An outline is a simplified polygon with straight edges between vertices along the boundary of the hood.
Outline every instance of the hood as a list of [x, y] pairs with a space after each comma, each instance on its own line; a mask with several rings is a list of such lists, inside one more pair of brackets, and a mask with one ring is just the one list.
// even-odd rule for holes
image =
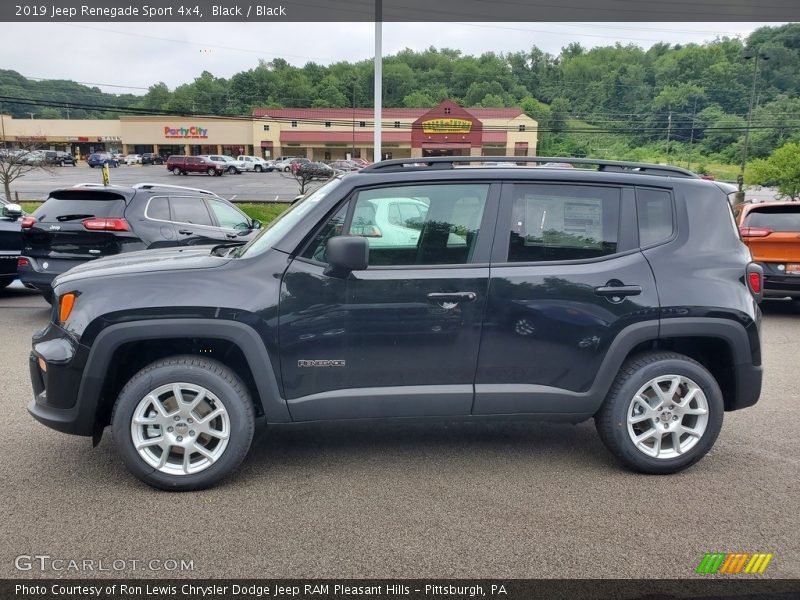
[[59, 276], [53, 281], [53, 286], [88, 278], [190, 269], [215, 268], [226, 264], [233, 259], [211, 255], [211, 245], [205, 247], [138, 251], [89, 261], [73, 268]]

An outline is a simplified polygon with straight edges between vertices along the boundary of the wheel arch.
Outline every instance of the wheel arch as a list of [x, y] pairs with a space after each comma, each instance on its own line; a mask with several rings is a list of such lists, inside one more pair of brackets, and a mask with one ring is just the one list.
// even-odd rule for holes
[[115, 324], [103, 330], [97, 337], [91, 347], [81, 382], [79, 394], [81, 406], [92, 422], [95, 439], [99, 439], [102, 430], [108, 423], [116, 396], [129, 378], [142, 367], [167, 356], [178, 354], [193, 354], [214, 358], [234, 370], [246, 384], [253, 398], [257, 414], [265, 416], [268, 422], [286, 422], [291, 421], [285, 401], [280, 394], [277, 381], [265, 345], [253, 327], [238, 322], [207, 319], [164, 319]]

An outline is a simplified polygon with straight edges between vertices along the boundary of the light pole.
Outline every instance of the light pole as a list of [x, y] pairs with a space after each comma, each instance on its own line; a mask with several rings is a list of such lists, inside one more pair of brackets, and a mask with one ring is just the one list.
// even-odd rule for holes
[[751, 92], [749, 103], [746, 129], [740, 168], [740, 174], [738, 180], [740, 195], [743, 191], [744, 177], [748, 152], [749, 137], [752, 120], [752, 114], [756, 91], [759, 59], [764, 60], [769, 60], [769, 56], [759, 49], [745, 49], [741, 56], [746, 60], [753, 59], [753, 64], [754, 62]]

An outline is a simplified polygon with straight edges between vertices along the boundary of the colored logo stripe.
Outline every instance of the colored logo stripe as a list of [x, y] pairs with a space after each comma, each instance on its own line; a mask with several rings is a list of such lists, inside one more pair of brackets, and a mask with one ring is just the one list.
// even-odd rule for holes
[[696, 571], [698, 574], [713, 574], [717, 573], [726, 574], [738, 574], [743, 572], [749, 574], [762, 574], [773, 557], [772, 553], [706, 553]]

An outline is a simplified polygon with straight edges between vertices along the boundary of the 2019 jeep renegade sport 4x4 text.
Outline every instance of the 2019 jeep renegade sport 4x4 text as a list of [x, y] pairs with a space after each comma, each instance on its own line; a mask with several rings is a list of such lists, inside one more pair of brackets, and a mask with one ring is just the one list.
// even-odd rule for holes
[[34, 336], [29, 366], [35, 397], [28, 409], [37, 420], [59, 431], [98, 438], [109, 424], [122, 459], [137, 477], [157, 488], [185, 490], [207, 487], [233, 471], [248, 452], [257, 419], [272, 424], [325, 420], [405, 417], [474, 418], [504, 416], [579, 422], [593, 417], [603, 442], [622, 463], [645, 473], [672, 473], [704, 457], [719, 435], [724, 412], [752, 406], [759, 398], [762, 375], [759, 332], [762, 274], [738, 235], [725, 194], [716, 185], [675, 167], [569, 159], [490, 158], [494, 162], [569, 162], [598, 168], [472, 168], [480, 157], [391, 160], [334, 179], [299, 202], [251, 241], [208, 248], [152, 250], [92, 261], [57, 277], [52, 322]]

